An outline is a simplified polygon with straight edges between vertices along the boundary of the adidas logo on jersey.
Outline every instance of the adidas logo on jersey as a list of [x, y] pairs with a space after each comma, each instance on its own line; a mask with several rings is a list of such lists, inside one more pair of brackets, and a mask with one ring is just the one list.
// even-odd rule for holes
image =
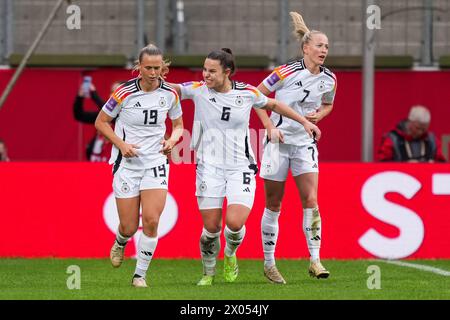
[[297, 81], [299, 82], [295, 82], [296, 87], [297, 86], [301, 86], [299, 87], [303, 86], [301, 81]]
[[215, 98], [210, 98], [209, 101], [216, 103], [216, 102]]
[[141, 105], [139, 102], [138, 102], [133, 106], [137, 108], [142, 106]]
[[251, 192], [249, 187], [247, 187], [242, 191], [245, 192]]

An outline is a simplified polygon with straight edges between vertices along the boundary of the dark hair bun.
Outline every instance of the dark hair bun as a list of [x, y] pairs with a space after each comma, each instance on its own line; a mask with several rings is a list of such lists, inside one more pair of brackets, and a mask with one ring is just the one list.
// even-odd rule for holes
[[230, 54], [231, 55], [233, 55], [232, 50], [229, 48], [221, 48], [221, 50]]

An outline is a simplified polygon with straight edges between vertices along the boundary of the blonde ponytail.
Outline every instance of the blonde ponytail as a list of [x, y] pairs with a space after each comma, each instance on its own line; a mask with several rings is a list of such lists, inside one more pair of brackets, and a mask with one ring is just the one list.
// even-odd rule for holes
[[302, 51], [305, 44], [309, 43], [312, 39], [312, 35], [317, 34], [324, 34], [323, 32], [316, 30], [310, 30], [306, 25], [303, 18], [299, 13], [295, 12], [290, 12], [290, 14], [294, 28], [293, 34], [294, 32], [294, 34], [300, 42]]
[[290, 14], [294, 28], [294, 35], [299, 39], [297, 40], [302, 41], [304, 35], [311, 31], [309, 29], [306, 25], [304, 21], [302, 16], [299, 13], [295, 12], [291, 12], [288, 14]]

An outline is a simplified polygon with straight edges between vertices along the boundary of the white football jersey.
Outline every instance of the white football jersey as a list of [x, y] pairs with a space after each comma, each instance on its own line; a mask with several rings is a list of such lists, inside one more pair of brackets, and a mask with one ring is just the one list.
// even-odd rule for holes
[[[276, 91], [274, 99], [284, 102], [302, 116], [304, 116], [319, 109], [322, 104], [332, 104], [334, 100], [337, 84], [336, 76], [327, 68], [320, 66], [320, 74], [312, 74], [306, 67], [303, 59], [279, 66], [262, 82], [271, 92]], [[286, 144], [301, 145], [310, 144], [313, 140], [307, 133], [302, 125], [295, 121], [272, 112], [270, 117], [275, 126], [281, 130], [284, 135], [284, 140]]]
[[205, 83], [201, 82], [189, 82], [181, 84], [181, 99], [193, 99], [195, 106], [194, 120], [191, 146], [197, 153], [197, 161], [206, 163], [224, 168], [234, 168], [257, 164], [251, 147], [249, 129], [249, 120], [252, 107], [261, 108], [267, 104], [268, 100], [257, 88], [244, 83], [232, 81], [232, 88], [229, 92], [221, 93], [207, 87]]
[[162, 80], [158, 89], [150, 92], [145, 92], [140, 88], [139, 81], [139, 77], [126, 82], [117, 88], [103, 107], [102, 110], [111, 117], [116, 118], [114, 132], [128, 144], [135, 144], [140, 147], [137, 151], [138, 157], [127, 158], [123, 159], [119, 149], [113, 145], [111, 156], [109, 163], [114, 165], [115, 169], [121, 166], [131, 169], [140, 169], [151, 168], [162, 164], [167, 161], [167, 157], [159, 152], [162, 148], [161, 141], [163, 140], [166, 129], [165, 120], [166, 122], [167, 114], [172, 121], [182, 116], [180, 101], [177, 92]]

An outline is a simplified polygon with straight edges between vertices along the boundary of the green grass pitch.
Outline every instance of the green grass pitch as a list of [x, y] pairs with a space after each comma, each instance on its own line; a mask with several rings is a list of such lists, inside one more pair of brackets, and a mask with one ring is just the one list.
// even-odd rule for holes
[[[173, 260], [153, 259], [147, 278], [149, 289], [139, 289], [131, 287], [131, 278], [135, 265], [135, 260], [127, 258], [119, 269], [113, 269], [108, 259], [19, 259], [1, 258], [0, 263], [0, 300], [25, 299], [51, 300], [56, 299], [115, 299], [126, 300], [130, 299], [145, 300], [291, 300], [356, 299], [360, 300], [397, 299], [403, 300], [416, 299], [450, 299], [450, 277], [420, 270], [388, 264], [377, 260], [321, 260], [332, 275], [327, 279], [318, 279], [310, 278], [307, 271], [309, 261], [305, 260], [278, 260], [277, 265], [288, 283], [284, 285], [275, 285], [268, 282], [262, 274], [262, 260], [239, 260], [240, 274], [235, 283], [224, 283], [222, 271], [224, 261], [218, 260], [215, 282], [212, 287], [199, 287], [195, 285], [201, 276], [201, 260], [179, 259]], [[368, 278], [373, 274], [366, 272], [371, 265], [379, 266], [381, 289], [367, 289]], [[407, 262], [431, 266], [450, 271], [450, 260], [413, 260]], [[71, 265], [78, 266], [80, 271], [80, 289], [68, 289], [67, 282], [72, 283], [74, 273], [66, 273]]]

